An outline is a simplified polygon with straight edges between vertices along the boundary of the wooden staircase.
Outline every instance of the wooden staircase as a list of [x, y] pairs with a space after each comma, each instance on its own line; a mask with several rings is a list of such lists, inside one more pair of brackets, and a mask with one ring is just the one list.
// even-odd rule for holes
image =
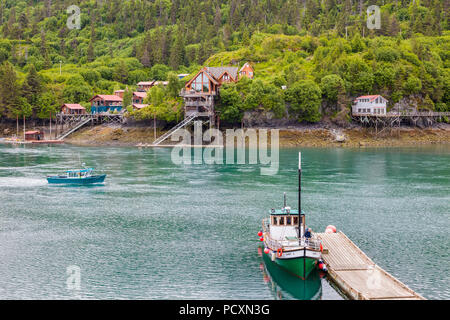
[[155, 146], [159, 145], [162, 142], [172, 135], [174, 133], [180, 129], [185, 127], [195, 119], [198, 115], [199, 114], [196, 113], [192, 114], [174, 127], [170, 130], [155, 140], [152, 145]]

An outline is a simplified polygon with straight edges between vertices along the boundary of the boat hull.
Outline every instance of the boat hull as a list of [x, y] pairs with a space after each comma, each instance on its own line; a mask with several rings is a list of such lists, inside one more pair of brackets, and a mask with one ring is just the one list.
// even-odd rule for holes
[[312, 270], [307, 278], [303, 279], [288, 272], [286, 272], [284, 268], [280, 267], [277, 263], [273, 262], [268, 254], [263, 254], [263, 258], [265, 269], [270, 277], [271, 282], [275, 282], [270, 286], [272, 290], [275, 284], [275, 291], [274, 291], [279, 299], [286, 298], [276, 287], [278, 286], [294, 298], [302, 300], [317, 300], [321, 298], [322, 292], [321, 279], [320, 281], [319, 273], [314, 270]]
[[70, 184], [83, 185], [88, 184], [103, 183], [106, 177], [106, 174], [102, 175], [97, 175], [84, 178], [66, 178], [57, 176], [47, 177], [47, 179], [48, 183], [53, 184]]
[[291, 274], [301, 278], [302, 279], [306, 279], [311, 272], [315, 267], [316, 259], [307, 257], [303, 257], [283, 259], [277, 257], [274, 262], [285, 270]]

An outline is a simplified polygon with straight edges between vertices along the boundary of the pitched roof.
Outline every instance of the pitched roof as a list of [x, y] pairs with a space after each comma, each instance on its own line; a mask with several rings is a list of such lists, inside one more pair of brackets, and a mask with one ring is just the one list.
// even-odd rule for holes
[[387, 101], [388, 100], [380, 95], [367, 95], [365, 96], [361, 96], [356, 98], [356, 100], [361, 99], [367, 99], [371, 100], [369, 102], [373, 101], [374, 100], [379, 97], [380, 97]]
[[249, 63], [247, 62], [246, 62], [239, 71], [240, 72], [247, 66], [248, 66], [253, 69]]
[[154, 85], [152, 84], [156, 81], [154, 80], [150, 81], [142, 81], [137, 84], [138, 86], [141, 85]]
[[99, 97], [103, 100], [108, 101], [122, 102], [124, 100], [118, 96], [114, 95], [95, 95], [94, 97], [89, 100], [91, 101], [97, 97]]
[[226, 72], [234, 79], [238, 78], [237, 77], [238, 68], [236, 67], [205, 67], [206, 71], [217, 80]]
[[147, 92], [133, 92], [133, 95], [144, 99], [147, 97]]
[[77, 110], [85, 110], [85, 108], [79, 104], [63, 104], [62, 108], [63, 106], [64, 108], [64, 106], [68, 108], [68, 109]]

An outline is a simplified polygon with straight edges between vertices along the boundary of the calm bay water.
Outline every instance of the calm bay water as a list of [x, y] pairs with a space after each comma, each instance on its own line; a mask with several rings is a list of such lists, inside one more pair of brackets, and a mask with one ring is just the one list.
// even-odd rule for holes
[[[250, 299], [307, 298], [336, 299], [341, 298], [326, 281], [317, 276], [301, 289], [303, 293], [292, 291], [277, 272], [266, 268], [258, 252], [259, 243], [257, 233], [270, 208], [282, 206], [282, 193], [287, 192], [288, 206], [297, 207], [297, 158], [299, 149], [280, 149], [280, 170], [276, 176], [261, 176], [258, 165], [176, 165], [171, 162], [170, 149], [104, 148], [85, 148], [70, 146], [13, 147], [0, 145], [0, 298], [5, 299], [190, 299]], [[328, 224], [336, 225], [378, 264], [410, 287], [429, 299], [450, 299], [449, 231], [450, 221], [450, 147], [439, 146], [431, 148], [345, 150], [341, 149], [303, 149], [303, 205], [307, 215], [307, 225], [322, 232]], [[108, 174], [105, 185], [78, 187], [48, 186], [44, 176], [79, 166], [79, 158], [89, 166], [101, 169]], [[80, 291], [68, 290], [66, 268], [75, 265], [81, 268], [81, 287]]]

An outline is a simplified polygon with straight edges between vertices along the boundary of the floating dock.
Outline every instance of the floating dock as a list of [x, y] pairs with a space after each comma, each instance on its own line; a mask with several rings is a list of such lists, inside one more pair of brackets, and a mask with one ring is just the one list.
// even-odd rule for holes
[[322, 257], [328, 269], [328, 276], [341, 291], [351, 299], [358, 300], [424, 300], [426, 299], [412, 290], [377, 265], [342, 232], [336, 233], [316, 233], [315, 235], [322, 240], [323, 248]]
[[63, 144], [64, 142], [64, 140], [32, 140], [31, 143], [34, 144]]

